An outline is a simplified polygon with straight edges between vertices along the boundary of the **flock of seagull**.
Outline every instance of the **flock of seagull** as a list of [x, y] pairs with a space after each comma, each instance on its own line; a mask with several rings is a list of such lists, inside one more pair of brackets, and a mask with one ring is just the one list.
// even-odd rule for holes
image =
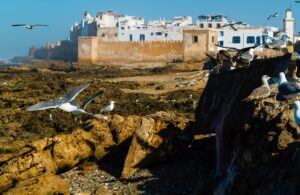
[[254, 59], [258, 58], [257, 57], [254, 53], [255, 50], [264, 48], [268, 48], [281, 51], [286, 47], [290, 38], [284, 33], [279, 33], [276, 37], [271, 37], [267, 35], [264, 36], [266, 41], [263, 45], [256, 45], [251, 47], [247, 47], [242, 49], [238, 49], [233, 47], [227, 47], [216, 44], [215, 45], [222, 48], [227, 49], [231, 49], [229, 50], [235, 51], [236, 54], [232, 56], [227, 50], [223, 50], [218, 51], [216, 57], [214, 57], [206, 53], [205, 54], [210, 60], [213, 67], [209, 71], [205, 76], [208, 76], [213, 74], [217, 74], [221, 72], [224, 72], [232, 70], [237, 68], [241, 68], [248, 67]]
[[[276, 99], [277, 97], [282, 100], [284, 101], [300, 95], [300, 89], [299, 85], [293, 82], [287, 80], [286, 76], [284, 72], [280, 72], [279, 74], [278, 87], [277, 86], [278, 93], [275, 94], [274, 100], [277, 101]], [[274, 89], [272, 90], [270, 86], [268, 81], [274, 78], [272, 78], [267, 75], [263, 75], [261, 79], [263, 81], [262, 82], [261, 86], [253, 90], [248, 97], [242, 100], [243, 101], [247, 102], [257, 100], [261, 100], [262, 105], [264, 106], [264, 99], [269, 97], [272, 93]], [[292, 105], [292, 106], [295, 110], [294, 114], [295, 120], [298, 125], [300, 125], [300, 101], [296, 100]], [[293, 70], [297, 72], [297, 69]]]
[[[99, 119], [106, 119], [108, 118], [101, 113], [110, 113], [114, 108], [115, 101], [111, 101], [110, 104], [100, 110], [100, 114], [94, 114], [90, 113], [85, 110], [86, 106], [93, 101], [96, 97], [100, 95], [103, 91], [98, 92], [83, 102], [81, 106], [77, 104], [75, 99], [80, 92], [89, 87], [91, 83], [86, 83], [75, 88], [64, 96], [54, 100], [45, 101], [31, 106], [27, 108], [27, 111], [35, 111], [56, 108], [78, 115], [79, 114], [86, 114]], [[252, 47], [248, 47], [241, 49], [230, 47], [226, 47], [219, 45], [215, 45], [221, 48], [233, 50], [237, 53], [233, 57], [227, 50], [220, 50], [217, 54], [216, 58], [206, 53], [205, 53], [210, 59], [214, 67], [204, 76], [208, 76], [212, 74], [217, 74], [221, 72], [228, 71], [238, 68], [247, 67], [251, 64], [251, 61], [258, 57], [254, 55], [254, 50], [263, 46], [261, 45], [256, 45]], [[286, 99], [300, 94], [300, 87], [296, 84], [292, 82], [288, 82], [283, 72], [279, 74], [278, 95]], [[270, 77], [264, 74], [261, 79], [262, 81], [262, 85], [256, 89], [246, 98], [242, 101], [251, 101], [260, 99], [264, 99], [270, 96], [271, 90], [268, 81]], [[273, 49], [281, 50], [286, 47], [290, 37], [283, 33], [279, 33], [276, 37], [270, 37], [267, 35], [264, 37], [266, 41], [264, 46]], [[44, 24], [13, 24], [12, 27], [23, 27], [29, 30], [33, 30], [35, 27], [48, 26]], [[241, 26], [246, 25], [241, 21], [224, 25], [221, 27], [231, 27], [234, 31], [238, 31]], [[296, 101], [292, 106], [296, 109], [295, 113], [295, 117], [298, 116], [297, 123], [300, 124], [300, 101]], [[266, 19], [268, 20], [279, 16], [277, 12], [271, 15]], [[300, 3], [300, 1], [293, 1], [296, 3]], [[51, 113], [48, 119], [52, 118]]]

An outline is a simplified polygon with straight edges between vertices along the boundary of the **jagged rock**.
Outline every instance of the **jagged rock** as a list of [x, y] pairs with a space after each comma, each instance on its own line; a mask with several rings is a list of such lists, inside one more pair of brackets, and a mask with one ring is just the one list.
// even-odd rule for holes
[[55, 194], [68, 195], [70, 194], [69, 189], [69, 184], [67, 180], [61, 178], [61, 177], [53, 175], [44, 175], [44, 176], [33, 178], [20, 182], [12, 189], [2, 194], [9, 195], [24, 195], [37, 194], [42, 195]]
[[[78, 130], [76, 131], [70, 135], [59, 135], [57, 136], [53, 139], [55, 144], [54, 144], [51, 153], [52, 151], [52, 156], [55, 163], [60, 169], [72, 168], [73, 167], [77, 164], [84, 159], [88, 159], [86, 158], [93, 156], [94, 152], [93, 150], [94, 146], [95, 145], [89, 144], [91, 143], [93, 139], [90, 135], [90, 134], [82, 130]], [[84, 134], [88, 134], [85, 138]], [[79, 137], [82, 135], [83, 133], [83, 137]]]
[[[188, 146], [188, 142], [185, 142], [179, 138], [179, 135], [184, 132], [187, 123], [187, 121], [182, 118], [177, 118], [173, 115], [164, 112], [160, 112], [155, 115], [150, 115], [150, 116], [141, 118], [139, 122], [140, 126], [135, 132], [130, 148], [127, 155], [122, 173], [122, 178], [127, 178], [133, 175], [137, 171], [142, 168], [150, 164], [164, 161], [171, 158], [177, 158], [183, 155], [186, 150]], [[185, 132], [187, 134], [189, 132]]]
[[[204, 192], [202, 188], [198, 190], [199, 194], [300, 194], [300, 189], [299, 185], [300, 173], [300, 143], [297, 132], [299, 127], [295, 124], [293, 112], [290, 106], [294, 100], [285, 101], [283, 102], [269, 101], [271, 98], [266, 99], [263, 107], [261, 101], [257, 101], [246, 103], [241, 100], [249, 95], [252, 90], [259, 86], [259, 78], [264, 74], [274, 77], [278, 77], [278, 72], [286, 70], [290, 61], [290, 55], [265, 60], [253, 61], [251, 67], [241, 70], [235, 70], [227, 73], [211, 76], [199, 102], [196, 114], [196, 127], [203, 132], [216, 132], [216, 146], [217, 150], [216, 171], [218, 177], [210, 177], [214, 184]], [[204, 186], [199, 184], [199, 188]]]
[[[178, 155], [182, 155], [187, 148], [188, 144], [186, 140], [182, 140], [176, 137], [184, 132], [188, 121], [184, 118], [175, 116], [165, 112], [160, 112], [156, 114], [144, 117], [136, 116], [131, 116], [125, 117], [118, 115], [109, 116], [109, 121], [94, 120], [88, 121], [87, 131], [80, 129], [74, 131], [70, 134], [63, 134], [50, 138], [46, 138], [36, 141], [20, 150], [20, 152], [14, 156], [5, 159], [1, 161], [0, 174], [0, 192], [7, 191], [10, 187], [21, 186], [28, 181], [38, 180], [46, 175], [55, 175], [57, 172], [70, 169], [86, 159], [93, 158], [100, 159], [107, 155], [112, 148], [118, 148], [125, 147], [124, 150], [128, 151], [128, 147], [121, 144], [134, 136], [124, 167], [123, 176], [127, 177], [131, 175], [139, 169], [153, 163], [172, 158], [177, 158]], [[34, 183], [31, 191], [35, 190]]]
[[138, 127], [138, 125], [137, 121], [138, 121], [140, 117], [138, 116], [131, 116], [125, 117], [118, 115], [114, 115], [110, 117], [109, 122], [102, 122], [104, 121], [94, 120], [90, 121], [91, 128], [89, 132], [94, 138], [98, 143], [95, 145], [95, 149], [94, 156], [96, 159], [100, 159], [105, 156], [108, 152], [110, 147], [115, 146], [120, 144], [129, 138], [131, 138]]

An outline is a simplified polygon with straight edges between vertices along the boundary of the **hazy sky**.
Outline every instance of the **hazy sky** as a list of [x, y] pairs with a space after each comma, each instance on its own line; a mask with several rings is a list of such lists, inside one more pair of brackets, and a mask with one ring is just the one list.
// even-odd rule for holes
[[[291, 0], [1, 0], [0, 5], [0, 16], [1, 20], [0, 35], [0, 59], [5, 58], [9, 58], [19, 55], [27, 55], [29, 46], [44, 46], [48, 41], [53, 42], [67, 38], [71, 25], [82, 19], [84, 10], [88, 10], [94, 17], [98, 11], [105, 11], [110, 10], [114, 11], [118, 14], [124, 14], [140, 16], [144, 16], [146, 20], [158, 18], [163, 18], [170, 19], [174, 16], [187, 15], [192, 16], [194, 21], [198, 15], [207, 14], [220, 14], [225, 15], [234, 20], [242, 20], [252, 25], [263, 25], [269, 15], [275, 12], [279, 12], [279, 17], [272, 20], [269, 24], [277, 27], [282, 28], [282, 22], [285, 10], [292, 4], [293, 13], [296, 20], [296, 27], [298, 32], [297, 20], [298, 22], [300, 18], [300, 4], [296, 4]], [[44, 24], [48, 24], [50, 27], [41, 27], [31, 31], [25, 29], [21, 27], [10, 27], [15, 23]]]

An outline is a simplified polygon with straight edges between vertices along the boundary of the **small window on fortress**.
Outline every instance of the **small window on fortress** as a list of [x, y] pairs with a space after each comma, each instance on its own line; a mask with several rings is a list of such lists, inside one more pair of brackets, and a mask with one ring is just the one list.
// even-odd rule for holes
[[114, 36], [117, 37], [119, 35], [116, 33], [114, 33]]
[[202, 22], [200, 25], [200, 28], [204, 28], [204, 24]]
[[163, 33], [161, 32], [156, 32], [156, 35], [159, 36], [163, 35]]
[[198, 36], [194, 36], [192, 37], [193, 43], [198, 43]]
[[212, 37], [212, 43], [216, 42], [215, 41], [215, 39], [213, 35]]
[[103, 34], [100, 36], [105, 37], [105, 33], [101, 33]]
[[217, 28], [221, 28], [221, 24], [219, 22], [217, 25]]
[[168, 37], [168, 33], [165, 33], [165, 37]]
[[151, 32], [151, 36], [155, 35], [153, 34], [155, 33]]
[[209, 23], [208, 26], [210, 28], [212, 28], [212, 23]]

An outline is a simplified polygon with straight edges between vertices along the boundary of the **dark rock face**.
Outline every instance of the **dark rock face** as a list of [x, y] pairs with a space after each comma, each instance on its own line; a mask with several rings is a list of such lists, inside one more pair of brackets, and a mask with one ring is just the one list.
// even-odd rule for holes
[[293, 112], [290, 107], [293, 100], [289, 102], [276, 102], [269, 98], [265, 106], [259, 106], [262, 102], [242, 102], [241, 100], [248, 96], [254, 88], [258, 87], [261, 83], [260, 79], [262, 75], [266, 74], [272, 77], [278, 77], [278, 73], [286, 70], [290, 62], [290, 54], [286, 56], [264, 60], [259, 60], [253, 61], [252, 65], [246, 69], [240, 69], [217, 75], [211, 76], [203, 93], [199, 102], [196, 112], [196, 128], [201, 132], [216, 132], [216, 172], [217, 178], [214, 187], [210, 190], [217, 194], [299, 194], [299, 185], [297, 185], [297, 180], [299, 183], [300, 157], [298, 151], [300, 147], [297, 136], [298, 136], [299, 129], [293, 120]]

